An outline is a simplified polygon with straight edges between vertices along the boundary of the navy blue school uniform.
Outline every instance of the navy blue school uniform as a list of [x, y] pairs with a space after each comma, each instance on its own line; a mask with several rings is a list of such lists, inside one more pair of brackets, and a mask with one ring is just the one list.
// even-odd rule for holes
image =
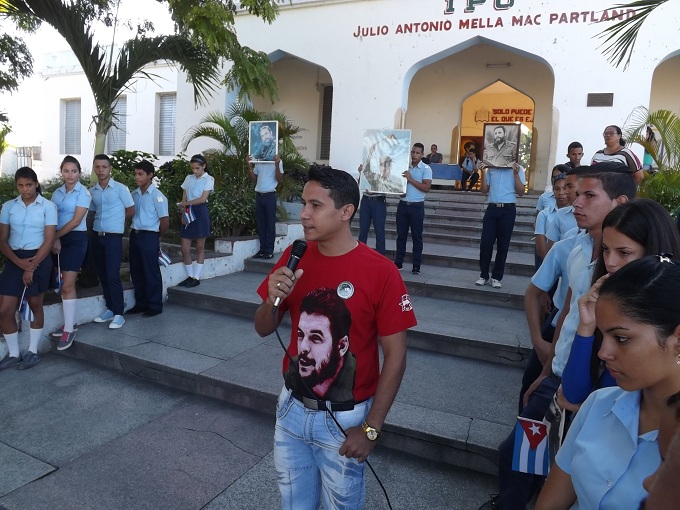
[[[61, 271], [79, 272], [86, 255], [88, 242], [87, 237], [86, 214], [79, 224], [66, 234], [60, 237], [61, 249], [59, 256], [52, 254], [53, 266], [59, 266]], [[78, 181], [71, 191], [67, 191], [64, 184], [53, 193], [52, 202], [57, 206], [58, 214], [57, 232], [73, 219], [77, 207], [89, 208], [91, 201], [91, 195], [85, 186]]]
[[[207, 203], [191, 206], [196, 219], [187, 225], [183, 225], [180, 232], [180, 237], [190, 239], [200, 239], [208, 237], [210, 234], [211, 226]], [[192, 174], [187, 176], [181, 186], [182, 189], [186, 191], [187, 200], [191, 201], [201, 197], [204, 191], [214, 191], [214, 178], [206, 172], [199, 178]]]
[[122, 284], [120, 278], [120, 268], [122, 257], [122, 239], [125, 223], [125, 209], [134, 206], [134, 202], [127, 186], [117, 182], [111, 177], [105, 189], [98, 183], [90, 188], [92, 200], [89, 209], [95, 211], [95, 216], [92, 235], [92, 252], [96, 268], [102, 287], [107, 309], [112, 311], [116, 315], [123, 315], [124, 303]]
[[132, 228], [130, 236], [129, 251], [130, 273], [134, 286], [136, 306], [155, 312], [162, 312], [162, 278], [158, 258], [160, 247], [159, 231], [161, 218], [168, 217], [168, 199], [152, 183], [143, 194], [140, 187], [131, 193], [135, 204], [135, 212], [132, 222]]
[[[45, 226], [57, 226], [57, 209], [54, 204], [38, 194], [36, 198], [30, 205], [26, 206], [20, 196], [5, 203], [0, 212], [0, 223], [9, 225], [9, 232], [8, 243], [10, 247], [18, 257], [23, 259], [33, 257], [45, 241]], [[23, 275], [24, 271], [10, 260], [6, 260], [0, 279], [0, 295], [21, 297], [24, 291]], [[26, 297], [38, 295], [45, 292], [48, 288], [52, 264], [51, 258], [47, 256], [33, 273], [33, 282], [26, 290]]]

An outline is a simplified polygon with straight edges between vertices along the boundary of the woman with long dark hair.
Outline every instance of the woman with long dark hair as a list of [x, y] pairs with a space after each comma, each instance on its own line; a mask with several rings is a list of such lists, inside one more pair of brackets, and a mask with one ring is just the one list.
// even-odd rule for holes
[[[57, 209], [54, 204], [40, 195], [37, 174], [30, 167], [22, 167], [15, 173], [15, 181], [20, 196], [5, 203], [0, 212], [0, 251], [5, 257], [5, 262], [0, 279], [0, 319], [1, 327], [9, 352], [8, 356], [0, 362], [0, 371], [19, 364], [20, 369], [30, 368], [39, 362], [38, 348], [44, 325], [43, 300], [45, 292], [48, 288], [52, 262], [49, 255], [54, 242], [57, 220]], [[19, 346], [17, 324], [15, 318], [15, 313], [23, 296], [26, 299], [34, 317], [30, 325], [30, 339], [28, 352], [22, 356]]]

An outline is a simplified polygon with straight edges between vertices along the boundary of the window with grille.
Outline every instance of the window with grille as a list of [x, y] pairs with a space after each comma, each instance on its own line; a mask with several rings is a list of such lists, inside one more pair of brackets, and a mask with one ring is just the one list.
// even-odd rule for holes
[[170, 94], [161, 94], [159, 100], [159, 120], [158, 143], [158, 154], [164, 156], [171, 156], [175, 154], [175, 131], [176, 109], [176, 93]]
[[63, 100], [62, 138], [61, 154], [81, 154], [81, 99], [71, 99], [69, 100]]
[[111, 154], [116, 151], [126, 149], [126, 125], [127, 103], [125, 96], [120, 96], [116, 101], [113, 108], [114, 116], [114, 126], [112, 126], [107, 135], [107, 153]]
[[332, 84], [323, 87], [322, 95], [320, 141], [319, 160], [328, 160], [330, 156], [331, 128], [332, 118], [333, 88]]

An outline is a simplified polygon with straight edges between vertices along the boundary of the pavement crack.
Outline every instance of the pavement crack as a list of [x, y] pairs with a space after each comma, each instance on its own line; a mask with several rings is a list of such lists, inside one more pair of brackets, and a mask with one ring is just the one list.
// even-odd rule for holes
[[202, 430], [189, 428], [184, 426], [183, 429], [192, 432], [212, 434], [217, 436], [224, 440], [224, 441], [228, 443], [238, 450], [242, 452], [256, 457], [263, 460], [264, 456], [249, 451], [235, 444], [233, 441], [219, 433], [211, 430]]
[[194, 481], [202, 484], [206, 484], [214, 488], [219, 488], [219, 486], [206, 480], [193, 476], [186, 471], [181, 469], [171, 469], [170, 471], [181, 473], [185, 475], [190, 479]]

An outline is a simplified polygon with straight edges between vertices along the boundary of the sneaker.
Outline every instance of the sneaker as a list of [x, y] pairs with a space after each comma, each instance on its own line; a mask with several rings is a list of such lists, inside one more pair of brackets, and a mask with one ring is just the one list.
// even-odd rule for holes
[[124, 313], [129, 314], [137, 314], [142, 313], [147, 311], [147, 308], [142, 306], [136, 305]]
[[63, 332], [62, 336], [57, 344], [57, 350], [62, 351], [68, 349], [72, 344], [76, 336], [75, 330], [74, 332]]
[[273, 253], [266, 253], [262, 255], [262, 258], [267, 259], [272, 259], [273, 257]]
[[31, 368], [40, 362], [41, 359], [39, 355], [30, 351], [28, 351], [24, 357], [22, 362], [18, 366], [18, 370], [23, 370]]
[[403, 269], [402, 264], [397, 264], [395, 261], [395, 264], [398, 270], [401, 271]]
[[492, 494], [490, 500], [486, 502], [481, 506], [480, 506], [478, 510], [496, 510], [500, 509], [499, 496], [495, 494]]
[[196, 286], [200, 285], [200, 280], [192, 277], [189, 282], [185, 285], [185, 287], [190, 288], [196, 287]]
[[412, 274], [415, 275], [419, 275], [420, 273], [420, 269], [421, 268], [414, 266], [412, 270]]
[[22, 362], [22, 358], [21, 356], [17, 357], [13, 357], [7, 356], [1, 361], [0, 362], [0, 371], [3, 370], [7, 369], [13, 366], [17, 365]]
[[[64, 331], [64, 327], [63, 325], [58, 328], [59, 329], [50, 334], [54, 338], [61, 338], [62, 335]], [[78, 325], [74, 323], [73, 328], [73, 332], [74, 332], [78, 331]]]
[[106, 310], [101, 316], [94, 318], [94, 322], [98, 323], [102, 323], [110, 321], [114, 318], [115, 314], [110, 310]]
[[260, 258], [264, 257], [265, 253], [262, 251], [260, 251], [256, 254], [255, 254], [253, 258]]
[[492, 288], [497, 288], [495, 289], [501, 288], [501, 283], [499, 280], [492, 278], [490, 280], [490, 286], [491, 284]]
[[176, 286], [179, 286], [184, 287], [188, 285], [188, 283], [190, 283], [193, 278], [191, 277], [187, 277], [186, 279], [181, 282]]
[[125, 320], [122, 315], [115, 315], [109, 325], [109, 329], [118, 329], [122, 327], [125, 323]]
[[475, 283], [475, 285], [479, 286], [483, 286], [487, 284], [488, 282], [488, 280], [483, 278], [479, 278]]

